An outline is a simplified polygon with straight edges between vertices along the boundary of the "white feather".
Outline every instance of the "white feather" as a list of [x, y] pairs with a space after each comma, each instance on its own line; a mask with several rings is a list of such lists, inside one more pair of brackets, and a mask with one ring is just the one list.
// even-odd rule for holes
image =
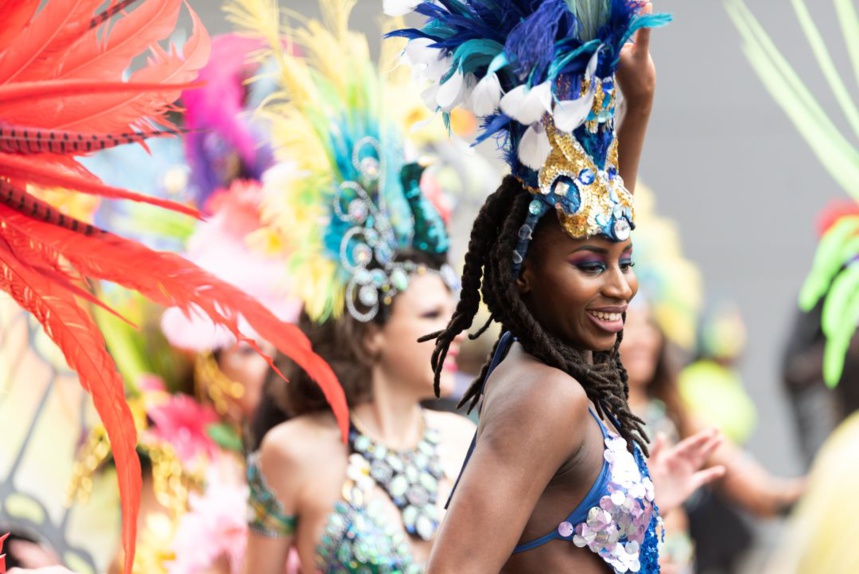
[[555, 105], [553, 116], [555, 126], [561, 131], [566, 133], [570, 133], [585, 122], [591, 110], [594, 98], [594, 92], [591, 91], [576, 100], [569, 100], [560, 102]]
[[548, 81], [529, 89], [526, 85], [521, 85], [511, 90], [501, 98], [500, 103], [501, 110], [508, 116], [525, 125], [529, 125], [539, 121], [545, 113], [550, 111], [552, 98], [551, 89], [551, 82]]
[[526, 131], [519, 143], [517, 152], [520, 160], [524, 165], [532, 169], [537, 170], [542, 168], [551, 151], [551, 145], [543, 127], [542, 123], [534, 123]]
[[437, 94], [436, 100], [438, 105], [442, 110], [449, 112], [462, 100], [463, 93], [465, 85], [464, 76], [458, 69], [443, 83], [441, 84]]
[[403, 51], [403, 55], [410, 64], [414, 66], [423, 65], [427, 65], [439, 59], [440, 49], [430, 46], [436, 42], [427, 38], [417, 38], [407, 43]]
[[426, 107], [433, 111], [437, 111], [439, 107], [437, 103], [437, 98], [440, 87], [439, 83], [437, 82], [424, 89], [421, 93], [421, 97]]
[[403, 16], [413, 12], [416, 7], [420, 2], [420, 0], [383, 0], [383, 10], [386, 15], [394, 17]]
[[502, 95], [502, 89], [497, 74], [492, 73], [486, 76], [479, 81], [472, 92], [470, 100], [470, 105], [473, 112], [478, 116], [488, 116], [495, 112], [499, 105]]

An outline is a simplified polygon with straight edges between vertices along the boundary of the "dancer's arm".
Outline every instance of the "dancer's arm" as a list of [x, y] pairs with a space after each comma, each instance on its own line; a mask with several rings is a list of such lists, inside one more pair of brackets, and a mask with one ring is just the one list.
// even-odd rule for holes
[[[259, 451], [259, 466], [269, 491], [274, 494], [281, 507], [277, 514], [284, 516], [297, 516], [302, 481], [301, 464], [290, 448], [291, 441], [277, 441], [277, 428], [267, 435]], [[248, 532], [247, 547], [245, 555], [244, 572], [248, 574], [283, 574], [294, 536], [290, 533], [284, 532], [277, 536], [269, 536], [255, 531], [252, 527]]]
[[440, 529], [429, 560], [427, 574], [465, 574], [499, 572], [513, 551], [539, 498], [554, 475], [583, 442], [588, 421], [588, 401], [583, 389], [562, 372], [541, 365], [534, 368], [542, 377], [540, 381], [537, 374], [522, 378], [507, 396], [489, 396], [482, 413], [481, 432], [474, 452], [462, 476]]
[[[633, 41], [627, 44], [622, 50], [616, 77], [623, 98], [618, 115], [617, 135], [618, 141], [618, 169], [628, 191], [634, 193], [647, 128], [651, 113], [656, 83], [656, 72], [649, 48], [651, 31], [648, 27], [637, 32]], [[652, 8], [649, 2], [642, 11], [650, 14]]]

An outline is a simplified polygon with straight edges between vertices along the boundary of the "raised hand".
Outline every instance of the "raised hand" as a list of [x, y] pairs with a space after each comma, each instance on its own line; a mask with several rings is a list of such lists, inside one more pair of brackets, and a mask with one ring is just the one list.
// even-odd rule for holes
[[720, 465], [710, 467], [702, 470], [705, 463], [722, 442], [723, 437], [715, 428], [697, 433], [670, 448], [666, 447], [666, 439], [664, 435], [658, 434], [651, 449], [648, 465], [654, 485], [657, 504], [664, 515], [679, 506], [700, 487], [725, 475], [725, 467]]

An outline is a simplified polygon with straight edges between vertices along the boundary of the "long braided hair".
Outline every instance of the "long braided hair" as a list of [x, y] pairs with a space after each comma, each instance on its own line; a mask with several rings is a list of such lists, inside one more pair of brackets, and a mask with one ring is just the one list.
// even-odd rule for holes
[[[493, 320], [499, 322], [503, 331], [511, 332], [527, 352], [544, 363], [568, 373], [580, 383], [600, 415], [611, 414], [619, 423], [618, 431], [631, 449], [635, 443], [647, 454], [647, 440], [641, 419], [632, 414], [627, 403], [628, 393], [628, 376], [620, 360], [618, 348], [622, 339], [622, 331], [611, 351], [593, 353], [593, 364], [588, 364], [584, 354], [546, 331], [535, 319], [521, 298], [513, 268], [513, 254], [519, 240], [519, 230], [524, 221], [532, 198], [516, 177], [508, 175], [497, 190], [487, 198], [474, 223], [464, 263], [461, 297], [446, 330], [426, 335], [422, 340], [436, 340], [436, 347], [431, 361], [435, 374], [435, 391], [438, 396], [442, 368], [451, 342], [461, 333], [471, 327], [482, 297], [491, 314], [489, 321], [471, 337], [478, 337]], [[463, 396], [459, 406], [469, 404], [469, 411], [477, 404], [489, 364], [487, 360], [480, 374]], [[496, 341], [493, 356], [498, 345]]]

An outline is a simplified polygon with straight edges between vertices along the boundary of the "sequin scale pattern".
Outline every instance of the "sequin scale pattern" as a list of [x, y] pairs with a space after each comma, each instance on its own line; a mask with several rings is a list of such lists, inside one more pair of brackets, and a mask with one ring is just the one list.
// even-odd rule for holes
[[650, 574], [659, 570], [642, 569], [642, 548], [647, 544], [652, 522], [657, 515], [654, 499], [654, 487], [652, 481], [629, 451], [625, 440], [616, 435], [610, 434], [605, 439], [604, 459], [609, 465], [611, 479], [607, 487], [608, 493], [601, 498], [597, 506], [590, 508], [585, 522], [575, 525], [563, 521], [557, 529], [563, 539], [571, 539], [576, 546], [582, 548], [586, 547], [597, 554], [619, 574], [643, 572]]

